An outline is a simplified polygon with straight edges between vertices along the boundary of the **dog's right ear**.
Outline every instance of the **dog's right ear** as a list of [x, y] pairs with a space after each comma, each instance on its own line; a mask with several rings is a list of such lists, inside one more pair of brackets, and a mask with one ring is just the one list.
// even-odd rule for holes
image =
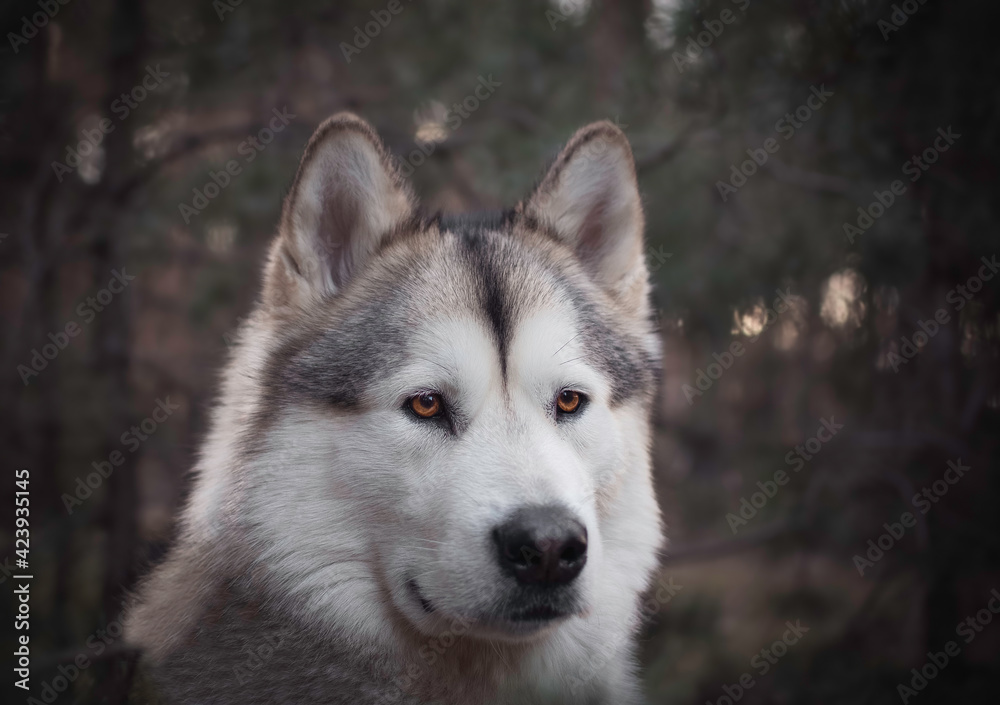
[[547, 224], [559, 240], [575, 252], [580, 261], [602, 287], [623, 303], [625, 309], [646, 316], [648, 277], [644, 254], [644, 217], [632, 151], [627, 138], [617, 125], [604, 121], [581, 128], [569, 141], [534, 192], [519, 206], [519, 210]]
[[279, 235], [272, 248], [265, 278], [264, 299], [267, 304], [280, 308], [302, 308], [312, 301], [336, 294], [365, 263], [395, 226], [411, 217], [416, 210], [411, 191], [374, 129], [366, 122], [349, 113], [339, 113], [326, 120], [316, 131], [307, 145], [292, 188], [284, 203]]

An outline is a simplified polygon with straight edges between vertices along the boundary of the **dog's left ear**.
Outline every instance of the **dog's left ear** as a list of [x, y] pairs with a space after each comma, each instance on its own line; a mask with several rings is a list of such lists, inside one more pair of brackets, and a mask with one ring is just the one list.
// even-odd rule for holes
[[643, 250], [644, 219], [631, 148], [623, 132], [610, 122], [602, 121], [582, 128], [569, 141], [535, 191], [521, 207], [524, 213], [549, 225], [563, 242], [568, 245], [600, 284], [612, 294], [630, 300], [644, 298], [647, 278]]
[[395, 227], [412, 216], [415, 206], [411, 191], [376, 132], [368, 123], [349, 113], [340, 113], [326, 120], [316, 131], [307, 145], [292, 188], [284, 204], [279, 235], [272, 248], [265, 279], [264, 301], [279, 309], [303, 309], [309, 302], [339, 293], [367, 262]]

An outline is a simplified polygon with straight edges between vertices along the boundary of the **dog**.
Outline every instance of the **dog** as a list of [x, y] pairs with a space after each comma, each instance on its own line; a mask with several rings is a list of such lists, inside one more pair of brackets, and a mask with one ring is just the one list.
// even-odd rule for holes
[[605, 121], [579, 129], [532, 192], [510, 211], [480, 216], [423, 216], [395, 161], [371, 126], [351, 114], [337, 114], [320, 125], [306, 147], [266, 263], [260, 302], [239, 330], [175, 544], [138, 587], [126, 618], [126, 640], [144, 652], [144, 667], [167, 703], [293, 703], [524, 705], [558, 703], [631, 705], [642, 701], [633, 643], [640, 621], [640, 597], [651, 581], [664, 539], [650, 467], [651, 415], [660, 359], [644, 253], [644, 217], [630, 145], [622, 131]]

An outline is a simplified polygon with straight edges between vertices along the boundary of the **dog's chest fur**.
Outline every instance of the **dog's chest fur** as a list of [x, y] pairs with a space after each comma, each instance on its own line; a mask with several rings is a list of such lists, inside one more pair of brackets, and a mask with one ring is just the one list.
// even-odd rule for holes
[[[360, 648], [335, 638], [327, 638], [281, 613], [282, 607], [264, 605], [249, 595], [261, 594], [245, 579], [222, 586], [189, 641], [158, 665], [146, 664], [144, 676], [155, 684], [154, 702], [242, 705], [306, 702], [316, 705], [590, 705], [624, 705], [639, 701], [631, 699], [625, 652], [609, 649], [607, 639], [625, 641], [628, 635], [604, 634], [604, 642], [580, 635], [555, 645], [548, 641], [534, 645], [486, 644], [450, 634], [434, 639], [412, 633], [402, 625], [394, 625], [400, 653], [391, 655], [378, 648]], [[578, 653], [556, 653], [555, 648], [564, 649], [571, 643]]]

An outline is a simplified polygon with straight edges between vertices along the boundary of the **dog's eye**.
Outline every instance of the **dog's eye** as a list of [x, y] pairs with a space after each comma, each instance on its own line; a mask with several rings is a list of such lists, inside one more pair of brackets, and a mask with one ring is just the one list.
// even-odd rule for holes
[[418, 417], [426, 419], [437, 417], [443, 413], [444, 405], [440, 394], [432, 393], [425, 393], [413, 397], [409, 400], [408, 404], [410, 408]]
[[580, 407], [585, 398], [579, 392], [568, 390], [563, 390], [558, 395], [556, 399], [556, 405], [559, 412], [565, 414], [570, 414], [575, 413]]

